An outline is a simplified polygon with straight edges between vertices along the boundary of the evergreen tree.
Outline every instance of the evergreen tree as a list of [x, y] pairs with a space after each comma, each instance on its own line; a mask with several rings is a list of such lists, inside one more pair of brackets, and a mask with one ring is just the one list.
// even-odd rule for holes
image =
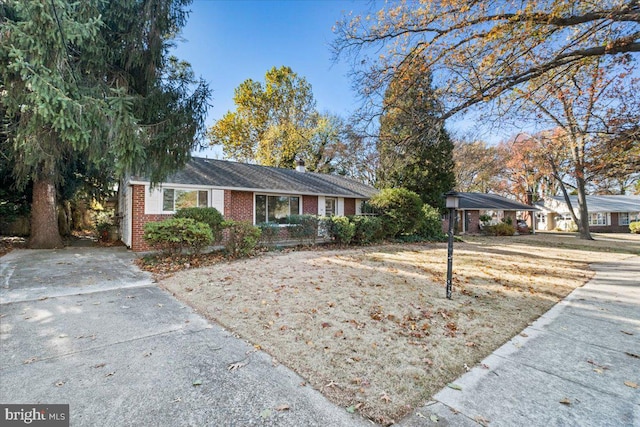
[[419, 194], [422, 201], [434, 207], [444, 208], [443, 194], [452, 189], [455, 184], [453, 153], [453, 144], [440, 118], [441, 106], [434, 92], [431, 76], [420, 61], [407, 61], [408, 66], [400, 67], [386, 90], [383, 105], [384, 111], [381, 117], [378, 149], [380, 157], [377, 175], [377, 184], [380, 188], [393, 187], [404, 187]]
[[196, 80], [188, 64], [168, 56], [171, 40], [185, 23], [188, 0], [126, 0], [69, 2], [65, 0], [27, 1], [8, 0], [0, 4], [0, 107], [3, 114], [1, 148], [13, 166], [12, 174], [19, 189], [33, 182], [30, 247], [51, 248], [61, 246], [56, 213], [57, 194], [65, 184], [65, 176], [73, 175], [77, 166], [82, 164], [82, 172], [104, 181], [130, 173], [146, 173], [155, 183], [186, 162], [198, 136], [204, 131], [204, 118], [210, 93], [206, 83]]

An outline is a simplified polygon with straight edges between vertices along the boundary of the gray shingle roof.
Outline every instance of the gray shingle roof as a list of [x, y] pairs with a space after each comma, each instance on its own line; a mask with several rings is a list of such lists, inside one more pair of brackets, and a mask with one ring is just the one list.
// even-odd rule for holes
[[[604, 212], [640, 212], [640, 196], [626, 195], [587, 195], [586, 198], [588, 211], [591, 213]], [[557, 213], [569, 213], [568, 207], [565, 204], [563, 196], [555, 196], [551, 198], [559, 205], [563, 207], [565, 211]], [[578, 205], [577, 196], [569, 196], [573, 208], [575, 212], [578, 212]]]
[[458, 192], [459, 202], [459, 209], [464, 210], [497, 210], [520, 211], [535, 211], [539, 209], [532, 206], [520, 203], [495, 194], [475, 193]]
[[[220, 160], [193, 157], [183, 169], [168, 177], [162, 184], [202, 185], [221, 188], [240, 189], [253, 191], [280, 192], [291, 194], [320, 195], [361, 198], [368, 198], [377, 193], [376, 189], [353, 179], [342, 176], [309, 172], [299, 172], [293, 169], [278, 168]], [[148, 181], [148, 179], [141, 177], [131, 177], [135, 181]]]

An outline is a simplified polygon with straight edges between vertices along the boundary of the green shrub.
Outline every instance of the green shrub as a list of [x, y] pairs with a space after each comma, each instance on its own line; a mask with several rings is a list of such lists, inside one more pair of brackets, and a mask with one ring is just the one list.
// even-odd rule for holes
[[442, 218], [439, 210], [438, 209], [427, 204], [424, 204], [422, 208], [422, 218], [417, 230], [417, 235], [425, 239], [432, 240], [441, 241], [445, 240], [446, 236], [442, 229]]
[[249, 256], [257, 246], [261, 236], [261, 228], [254, 226], [249, 222], [231, 221], [226, 221], [222, 224], [227, 231], [227, 239], [225, 243], [225, 250], [228, 255], [234, 258]]
[[479, 220], [484, 223], [488, 223], [491, 222], [492, 218], [492, 216], [487, 214], [483, 214], [479, 216]]
[[336, 242], [344, 245], [348, 245], [354, 237], [355, 231], [355, 224], [351, 223], [347, 217], [341, 216], [335, 216], [331, 217], [322, 218], [322, 225], [329, 237]]
[[484, 227], [484, 232], [489, 235], [496, 236], [510, 236], [514, 235], [515, 231], [515, 226], [502, 222], [497, 224]]
[[223, 215], [215, 208], [211, 207], [195, 207], [191, 208], [183, 208], [176, 211], [174, 218], [191, 218], [198, 222], [206, 223], [211, 229], [214, 243], [220, 242], [222, 238], [223, 223], [224, 221]]
[[385, 234], [382, 221], [379, 217], [371, 216], [353, 216], [348, 218], [354, 227], [353, 243], [360, 244], [365, 244], [379, 242], [384, 240]]
[[380, 212], [384, 223], [384, 227], [389, 237], [395, 237], [402, 234], [413, 234], [420, 224], [422, 216], [422, 202], [418, 194], [405, 188], [391, 188], [382, 190], [370, 199], [370, 204]]
[[193, 253], [199, 253], [204, 246], [211, 244], [213, 237], [210, 227], [206, 224], [190, 218], [171, 218], [166, 220], [158, 222], [149, 222], [145, 224], [143, 238], [151, 247], [169, 254], [176, 254], [185, 249], [189, 249]]
[[318, 217], [311, 215], [292, 215], [288, 217], [287, 222], [289, 223], [288, 228], [289, 238], [297, 239], [300, 244], [315, 244], [318, 235], [319, 221]]
[[629, 224], [629, 226], [630, 232], [636, 234], [640, 234], [640, 221], [634, 221]]
[[278, 224], [274, 223], [262, 223], [257, 225], [259, 226], [261, 233], [260, 240], [260, 244], [265, 247], [274, 246], [276, 241], [279, 239], [280, 235], [281, 228]]

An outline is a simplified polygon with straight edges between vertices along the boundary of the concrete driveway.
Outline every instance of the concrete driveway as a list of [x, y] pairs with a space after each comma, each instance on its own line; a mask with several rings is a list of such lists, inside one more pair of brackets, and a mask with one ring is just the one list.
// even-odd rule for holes
[[131, 264], [134, 256], [123, 248], [67, 248], [63, 250], [15, 250], [0, 259], [0, 403], [69, 403], [72, 426], [100, 426], [147, 425], [168, 426], [195, 425], [236, 426], [259, 425], [297, 426], [355, 426], [372, 424], [328, 402], [320, 393], [305, 385], [302, 378], [222, 328], [209, 322], [152, 283], [151, 277]]

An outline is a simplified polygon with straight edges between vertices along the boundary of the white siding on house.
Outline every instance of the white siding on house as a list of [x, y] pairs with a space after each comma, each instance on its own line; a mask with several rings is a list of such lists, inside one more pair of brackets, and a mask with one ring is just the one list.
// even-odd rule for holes
[[[216, 208], [223, 216], [224, 214], [224, 190], [211, 190], [210, 205], [210, 206]], [[255, 214], [254, 212], [254, 216], [255, 218]]]
[[162, 188], [158, 187], [151, 189], [149, 185], [145, 185], [145, 214], [162, 214], [163, 197]]
[[355, 199], [355, 214], [357, 215], [361, 215], [362, 213], [362, 199]]
[[339, 216], [344, 216], [344, 198], [338, 198], [337, 200], [337, 204], [336, 215]]
[[130, 186], [121, 183], [119, 187], [119, 198], [118, 202], [120, 235], [122, 241], [127, 247], [131, 247], [132, 239], [131, 229], [132, 227], [131, 223], [132, 215], [132, 192]]

